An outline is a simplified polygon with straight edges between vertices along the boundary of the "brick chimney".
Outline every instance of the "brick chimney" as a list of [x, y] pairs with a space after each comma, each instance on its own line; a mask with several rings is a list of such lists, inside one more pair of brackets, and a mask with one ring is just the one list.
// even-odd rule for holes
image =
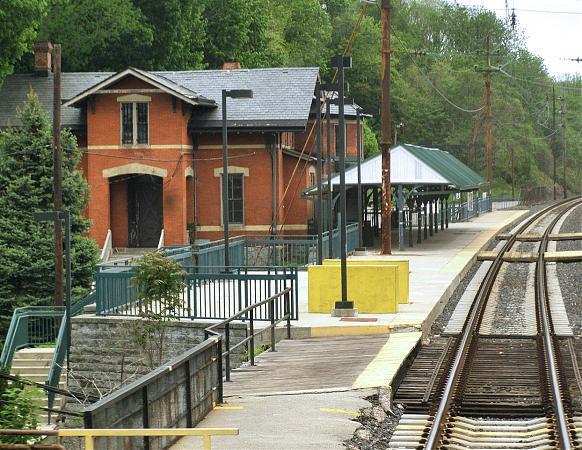
[[52, 70], [52, 51], [53, 47], [52, 43], [48, 42], [43, 42], [35, 44], [34, 67], [34, 73], [38, 76], [47, 77]]
[[236, 61], [227, 61], [223, 63], [223, 70], [236, 70], [241, 69], [241, 65], [240, 62]]

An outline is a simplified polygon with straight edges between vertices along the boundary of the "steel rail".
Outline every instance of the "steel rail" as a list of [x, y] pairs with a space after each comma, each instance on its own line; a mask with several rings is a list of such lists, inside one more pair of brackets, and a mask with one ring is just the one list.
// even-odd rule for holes
[[[539, 249], [539, 254], [536, 266], [536, 282], [535, 291], [537, 308], [539, 315], [545, 358], [549, 375], [552, 401], [553, 408], [557, 423], [559, 443], [562, 450], [571, 450], [573, 446], [569, 429], [567, 416], [565, 411], [561, 386], [559, 378], [560, 369], [558, 359], [559, 349], [555, 348], [554, 336], [550, 310], [549, 311], [547, 288], [545, 265], [545, 253], [546, 252], [550, 234], [555, 227], [560, 218], [567, 212], [569, 208], [564, 208], [552, 221], [543, 234]], [[573, 205], [582, 203], [580, 199], [570, 200]]]
[[483, 282], [480, 286], [463, 328], [463, 332], [442, 394], [440, 403], [432, 421], [432, 425], [427, 436], [425, 449], [436, 450], [440, 444], [444, 426], [448, 418], [451, 404], [455, 396], [457, 385], [466, 361], [466, 357], [474, 340], [473, 339], [478, 332], [478, 326], [481, 320], [489, 295], [502, 264], [502, 256], [515, 244], [517, 235], [522, 233], [540, 218], [566, 203], [572, 202], [573, 198], [555, 204], [536, 213], [526, 220], [519, 228], [507, 241], [496, 257], [487, 273]]

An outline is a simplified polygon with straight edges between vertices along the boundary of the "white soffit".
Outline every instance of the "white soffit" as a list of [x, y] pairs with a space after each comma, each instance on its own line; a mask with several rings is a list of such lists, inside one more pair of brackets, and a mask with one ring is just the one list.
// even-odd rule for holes
[[[437, 172], [407, 151], [404, 147], [399, 146], [391, 149], [391, 184], [420, 185], [447, 185], [451, 183]], [[362, 184], [367, 185], [381, 185], [382, 175], [382, 158], [380, 154], [361, 162], [361, 174]], [[353, 185], [357, 184], [357, 166], [352, 166], [346, 172], [346, 185]], [[332, 178], [332, 185], [340, 185], [339, 174]]]

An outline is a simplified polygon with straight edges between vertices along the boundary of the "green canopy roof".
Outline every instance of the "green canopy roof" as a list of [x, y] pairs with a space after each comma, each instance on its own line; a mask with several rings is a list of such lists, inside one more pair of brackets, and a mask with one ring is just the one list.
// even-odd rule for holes
[[487, 184], [483, 178], [469, 167], [460, 161], [451, 154], [449, 152], [435, 148], [424, 147], [408, 144], [399, 144], [412, 154], [445, 178], [459, 190], [470, 190], [477, 189]]

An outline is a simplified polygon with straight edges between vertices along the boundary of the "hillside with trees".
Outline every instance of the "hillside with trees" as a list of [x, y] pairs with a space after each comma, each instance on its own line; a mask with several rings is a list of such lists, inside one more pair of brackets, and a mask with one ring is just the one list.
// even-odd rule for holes
[[[513, 165], [516, 194], [540, 186], [551, 188], [555, 154], [560, 183], [563, 139], [568, 145], [568, 189], [582, 191], [582, 80], [578, 77], [555, 80], [550, 77], [541, 59], [527, 50], [521, 28], [499, 18], [489, 11], [462, 7], [443, 0], [393, 0], [392, 67], [393, 129], [400, 123], [399, 141], [446, 148], [481, 173], [485, 170], [485, 126], [484, 69], [487, 64], [487, 39], [494, 72], [492, 78], [494, 133], [494, 195], [510, 195]], [[162, 2], [151, 0], [52, 0], [9, 2], [0, 14], [6, 17], [29, 16], [32, 20], [14, 21], [0, 33], [0, 41], [6, 50], [0, 57], [0, 78], [11, 71], [30, 71], [32, 42], [49, 40], [63, 44], [63, 69], [67, 71], [119, 70], [131, 66], [154, 70], [176, 70], [220, 68], [225, 60], [235, 59], [247, 68], [275, 66], [319, 66], [327, 79], [333, 75], [327, 64], [331, 56], [343, 51], [349, 43], [354, 67], [346, 73], [352, 95], [362, 106], [378, 108], [380, 100], [380, 10], [378, 4], [364, 4], [354, 0], [171, 0]], [[371, 132], [366, 130], [366, 152], [370, 154], [378, 149]], [[555, 122], [553, 116], [552, 84], [556, 94]], [[363, 7], [365, 14], [350, 41]], [[377, 120], [371, 120], [370, 127], [377, 132]]]

